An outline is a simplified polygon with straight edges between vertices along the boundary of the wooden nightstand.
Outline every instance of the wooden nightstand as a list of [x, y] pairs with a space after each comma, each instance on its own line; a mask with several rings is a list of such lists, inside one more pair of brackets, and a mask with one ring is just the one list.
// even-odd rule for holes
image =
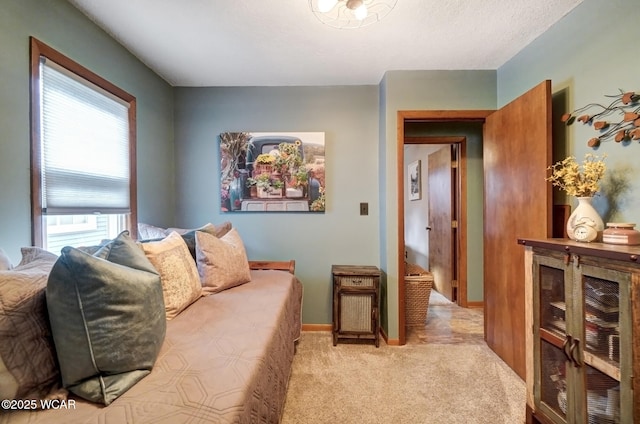
[[379, 328], [380, 324], [379, 313], [379, 303], [380, 269], [374, 266], [342, 265], [332, 265], [333, 287], [333, 343], [335, 347], [340, 339], [355, 339], [374, 340], [376, 347], [379, 347]]

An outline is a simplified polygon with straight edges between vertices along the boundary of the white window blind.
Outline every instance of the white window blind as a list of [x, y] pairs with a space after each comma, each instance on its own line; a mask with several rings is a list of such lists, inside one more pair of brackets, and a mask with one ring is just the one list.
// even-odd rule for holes
[[89, 214], [93, 213], [120, 214], [130, 212], [130, 178], [128, 105], [107, 92], [50, 61], [43, 58], [41, 62], [41, 141], [42, 191], [43, 213], [48, 215], [65, 214]]

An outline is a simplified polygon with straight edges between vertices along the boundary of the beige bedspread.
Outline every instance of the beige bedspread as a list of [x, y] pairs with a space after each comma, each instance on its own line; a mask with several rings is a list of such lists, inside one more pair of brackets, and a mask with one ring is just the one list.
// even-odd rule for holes
[[34, 412], [0, 412], [0, 423], [89, 423], [96, 424], [149, 423], [278, 423], [281, 417], [294, 353], [294, 341], [300, 337], [302, 286], [296, 277], [283, 271], [262, 270], [252, 272], [252, 282], [200, 299], [168, 323], [165, 341], [152, 373], [107, 407], [72, 398], [76, 406], [67, 404], [67, 408]]

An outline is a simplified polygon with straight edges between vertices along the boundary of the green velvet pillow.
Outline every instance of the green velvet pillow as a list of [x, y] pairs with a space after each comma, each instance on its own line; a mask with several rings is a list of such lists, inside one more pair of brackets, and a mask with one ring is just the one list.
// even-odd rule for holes
[[64, 247], [49, 276], [46, 292], [46, 297], [50, 323], [64, 387], [82, 398], [108, 405], [149, 373], [155, 362], [165, 336], [166, 321], [162, 287], [158, 273], [143, 252], [129, 236], [126, 231], [101, 248], [93, 255], [72, 247]]

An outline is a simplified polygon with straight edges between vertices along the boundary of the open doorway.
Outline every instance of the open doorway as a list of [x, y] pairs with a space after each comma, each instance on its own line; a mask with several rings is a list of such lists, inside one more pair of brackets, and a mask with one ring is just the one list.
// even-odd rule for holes
[[[479, 224], [467, 226], [468, 254], [480, 252], [480, 271], [469, 269], [467, 275], [470, 279], [476, 274], [483, 276], [484, 332], [487, 345], [524, 379], [527, 364], [532, 364], [531, 349], [527, 349], [531, 315], [524, 312], [528, 306], [524, 284], [523, 249], [515, 248], [515, 240], [522, 238], [550, 238], [553, 218], [551, 186], [543, 183], [552, 157], [551, 128], [551, 82], [547, 79], [498, 110], [436, 111], [397, 111], [398, 203], [398, 267], [397, 280], [402, 283], [404, 274], [404, 187], [402, 158], [407, 125], [413, 122], [483, 122], [481, 165], [483, 169], [480, 193], [482, 205]], [[406, 344], [405, 313], [405, 289], [403, 284], [398, 284], [399, 344]], [[469, 239], [475, 227], [481, 234], [477, 243]], [[474, 215], [467, 214], [468, 220]]]
[[[460, 297], [460, 235], [459, 226], [461, 210], [465, 206], [461, 200], [462, 178], [466, 176], [465, 151], [466, 137], [454, 136], [438, 137], [405, 137], [404, 158], [408, 186], [416, 177], [417, 196], [411, 196], [411, 187], [408, 187], [404, 202], [405, 207], [404, 211], [405, 261], [430, 271], [434, 278], [433, 288], [449, 300], [456, 303], [466, 303], [466, 294]], [[419, 172], [414, 176], [409, 173], [417, 163]]]
[[[403, 282], [405, 254], [405, 197], [407, 190], [404, 155], [405, 146], [411, 144], [430, 144], [457, 145], [457, 183], [456, 187], [458, 195], [452, 200], [458, 217], [450, 224], [456, 227], [456, 242], [453, 253], [456, 262], [452, 265], [456, 278], [451, 279], [456, 290], [452, 296], [461, 307], [483, 306], [482, 268], [482, 126], [485, 119], [492, 111], [476, 110], [478, 111], [399, 111], [397, 148], [398, 156], [398, 211], [399, 223], [398, 234], [398, 258], [399, 270], [398, 281]], [[399, 332], [400, 344], [406, 344], [405, 311], [405, 289], [402, 283], [398, 287]], [[453, 128], [466, 126], [475, 128], [471, 137], [466, 136], [466, 140], [472, 139], [472, 144], [465, 140], [465, 136]], [[467, 167], [472, 168], [478, 177], [467, 179]], [[473, 146], [470, 161], [467, 152], [469, 144]], [[468, 252], [467, 245], [479, 247]], [[470, 205], [474, 212], [469, 215], [467, 210]], [[468, 284], [469, 275], [472, 279], [472, 285]]]

